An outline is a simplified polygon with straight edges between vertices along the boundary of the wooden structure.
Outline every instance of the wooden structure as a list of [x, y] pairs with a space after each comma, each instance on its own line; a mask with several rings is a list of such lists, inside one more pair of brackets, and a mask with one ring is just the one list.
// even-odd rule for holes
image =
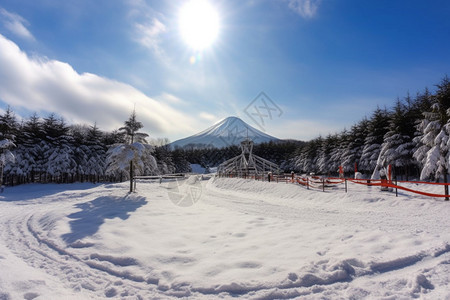
[[217, 171], [220, 176], [225, 176], [230, 175], [240, 177], [259, 176], [263, 176], [269, 173], [275, 174], [273, 173], [279, 174], [279, 166], [275, 164], [252, 153], [254, 143], [248, 138], [241, 142], [240, 147], [243, 152], [239, 155], [226, 161], [219, 165]]

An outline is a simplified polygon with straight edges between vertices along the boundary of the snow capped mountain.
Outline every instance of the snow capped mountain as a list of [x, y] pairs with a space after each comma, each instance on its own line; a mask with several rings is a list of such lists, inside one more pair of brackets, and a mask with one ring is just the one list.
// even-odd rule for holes
[[173, 148], [190, 146], [199, 148], [206, 147], [213, 147], [220, 148], [232, 145], [238, 145], [243, 140], [248, 137], [250, 139], [256, 144], [272, 141], [278, 141], [279, 139], [264, 133], [246, 123], [239, 118], [235, 117], [227, 117], [209, 128], [195, 135], [175, 141], [170, 144]]

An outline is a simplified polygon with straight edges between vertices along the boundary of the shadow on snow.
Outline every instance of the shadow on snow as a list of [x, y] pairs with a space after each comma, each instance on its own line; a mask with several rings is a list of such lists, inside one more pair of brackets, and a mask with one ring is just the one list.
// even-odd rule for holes
[[147, 202], [144, 197], [132, 197], [127, 196], [123, 197], [107, 196], [102, 196], [92, 201], [83, 203], [76, 204], [75, 207], [82, 210], [68, 215], [68, 218], [73, 219], [69, 222], [72, 232], [62, 235], [62, 239], [69, 244], [82, 239], [88, 236], [91, 236], [97, 232], [106, 219], [110, 219], [119, 218], [125, 221], [130, 215], [130, 213], [135, 211], [140, 207], [146, 204]]
[[[51, 183], [47, 184], [37, 183], [31, 183], [29, 184], [24, 184], [12, 187], [6, 187], [3, 193], [0, 193], [0, 201], [10, 202], [19, 201], [24, 201], [35, 200], [42, 197], [51, 196], [60, 193], [65, 193], [71, 191], [87, 191], [97, 187], [101, 185], [101, 183], [94, 184], [92, 183], [81, 183], [61, 184]], [[63, 196], [67, 198], [67, 195]], [[56, 199], [59, 201], [60, 199]]]

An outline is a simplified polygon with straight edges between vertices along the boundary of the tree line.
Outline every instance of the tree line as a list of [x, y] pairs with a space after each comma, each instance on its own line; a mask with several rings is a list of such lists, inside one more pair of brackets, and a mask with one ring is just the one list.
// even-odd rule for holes
[[413, 98], [409, 94], [402, 99], [397, 99], [393, 108], [377, 108], [369, 118], [365, 117], [348, 129], [344, 129], [341, 133], [330, 134], [325, 137], [320, 136], [308, 142], [296, 149], [295, 157], [285, 162], [283, 168], [305, 173], [317, 173], [329, 175], [337, 175], [339, 166], [343, 167], [345, 174], [350, 175], [356, 170], [366, 175], [366, 177], [378, 178], [380, 170], [390, 165], [394, 168], [396, 175], [407, 179], [412, 177], [426, 180], [446, 180], [450, 159], [449, 155], [450, 143], [450, 82], [447, 76], [436, 86], [436, 90], [433, 94], [427, 89], [418, 93]]
[[[38, 182], [44, 183], [53, 182], [59, 183], [80, 182], [88, 181], [93, 182], [106, 181], [111, 182], [122, 181], [129, 178], [130, 173], [126, 166], [121, 169], [120, 162], [111, 152], [114, 148], [118, 152], [117, 145], [133, 144], [130, 140], [129, 123], [125, 122], [124, 130], [115, 130], [111, 132], [106, 132], [99, 129], [96, 124], [91, 126], [83, 125], [68, 125], [63, 118], [58, 117], [53, 113], [46, 117], [42, 118], [35, 114], [19, 122], [9, 106], [0, 117], [0, 141], [8, 141], [8, 147], [0, 147], [2, 158], [1, 165], [3, 173], [2, 182], [9, 185]], [[159, 173], [154, 161], [150, 159], [153, 148], [147, 147], [143, 153], [147, 155], [148, 161], [136, 166], [141, 166], [138, 171], [150, 173]], [[11, 153], [9, 161], [4, 153]]]
[[[412, 97], [408, 94], [403, 99], [397, 99], [392, 108], [377, 108], [372, 114], [339, 133], [330, 134], [325, 137], [320, 136], [307, 142], [289, 140], [254, 145], [254, 153], [279, 165], [286, 173], [291, 171], [332, 175], [337, 175], [340, 165], [349, 177], [356, 169], [368, 177], [377, 177], [379, 172], [389, 164], [393, 166], [397, 176], [435, 180], [446, 179], [450, 160], [450, 81], [446, 75], [436, 87], [434, 93], [426, 89]], [[19, 121], [9, 106], [4, 113], [0, 115], [0, 163], [4, 182], [9, 185], [32, 182], [121, 181], [128, 179], [131, 173], [126, 166], [118, 167], [120, 155], [112, 157], [112, 151], [120, 145], [130, 144], [130, 130], [101, 131], [96, 125], [69, 125], [54, 113], [42, 118], [35, 113], [28, 118]], [[213, 167], [241, 153], [239, 146], [233, 145], [219, 149], [190, 147], [171, 149], [168, 139], [148, 139], [146, 135], [141, 141], [150, 145], [132, 150], [138, 152], [145, 149], [145, 160], [136, 161], [136, 174], [154, 175], [191, 172], [191, 164], [198, 164], [206, 168]], [[133, 113], [122, 129], [126, 129], [127, 123], [137, 116]], [[15, 161], [10, 160], [13, 155]]]

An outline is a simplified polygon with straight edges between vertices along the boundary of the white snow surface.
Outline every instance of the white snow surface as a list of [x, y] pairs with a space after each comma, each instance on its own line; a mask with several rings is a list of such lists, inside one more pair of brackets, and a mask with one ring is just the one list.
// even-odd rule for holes
[[312, 299], [449, 299], [450, 267], [450, 202], [403, 193], [380, 192], [380, 188], [349, 184], [348, 194], [341, 188], [329, 191], [308, 190], [295, 184], [259, 182], [241, 179], [213, 178], [202, 182], [201, 199], [190, 207], [175, 206], [169, 198], [170, 190], [179, 186], [163, 182], [138, 182], [136, 193], [127, 194], [128, 183], [113, 184], [27, 185], [7, 188], [0, 199], [0, 299], [177, 299], [186, 297], [192, 299], [289, 299], [293, 298]]

